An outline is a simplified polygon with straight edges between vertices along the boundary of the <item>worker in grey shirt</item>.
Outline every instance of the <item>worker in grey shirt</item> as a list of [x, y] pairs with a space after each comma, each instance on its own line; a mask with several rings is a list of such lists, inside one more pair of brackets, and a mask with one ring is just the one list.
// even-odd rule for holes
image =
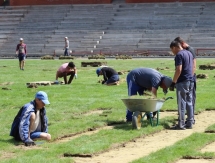
[[65, 49], [64, 53], [64, 56], [69, 56], [69, 42], [68, 37], [65, 37], [65, 44], [64, 51]]
[[[140, 96], [143, 95], [145, 90], [152, 92], [152, 93], [156, 98], [157, 96], [157, 91], [159, 87], [163, 88], [163, 92], [166, 94], [168, 89], [172, 82], [172, 79], [162, 74], [156, 70], [151, 68], [136, 68], [128, 73], [127, 77], [128, 95], [129, 96], [137, 95], [137, 92]], [[132, 118], [133, 112], [127, 110], [126, 116], [126, 120], [127, 122], [132, 121]], [[148, 116], [150, 115], [147, 115], [148, 119], [149, 118]]]
[[193, 70], [194, 76], [193, 74], [194, 87], [192, 93], [193, 101], [192, 99], [193, 105], [193, 124], [195, 124], [195, 117], [194, 119], [195, 112], [196, 96], [196, 73], [195, 75], [196, 67], [196, 54], [193, 47], [192, 47], [187, 43], [180, 37], [177, 37], [173, 40], [179, 42], [182, 48], [189, 51], [193, 56]]

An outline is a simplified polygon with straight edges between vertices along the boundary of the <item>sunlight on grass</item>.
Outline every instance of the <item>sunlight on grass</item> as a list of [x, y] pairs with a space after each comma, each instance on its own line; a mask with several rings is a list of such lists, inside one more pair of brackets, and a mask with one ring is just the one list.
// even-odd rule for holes
[[[0, 133], [1, 137], [0, 146], [0, 154], [4, 159], [0, 162], [29, 162], [31, 157], [31, 162], [43, 162], [42, 159], [46, 158], [46, 162], [71, 162], [72, 159], [62, 158], [63, 152], [80, 153], [92, 153], [102, 151], [112, 147], [112, 146], [132, 140], [134, 138], [144, 136], [151, 133], [158, 132], [167, 126], [172, 124], [172, 118], [160, 120], [160, 125], [157, 127], [152, 127], [147, 123], [139, 130], [132, 130], [131, 124], [125, 124], [118, 126], [111, 130], [102, 130], [97, 133], [90, 136], [82, 136], [66, 143], [58, 144], [54, 143], [55, 139], [68, 135], [86, 131], [90, 128], [95, 128], [105, 126], [110, 123], [122, 123], [125, 118], [126, 109], [121, 99], [127, 97], [127, 87], [125, 79], [127, 74], [120, 75], [121, 82], [119, 86], [107, 87], [100, 84], [97, 81], [103, 77], [97, 77], [96, 72], [96, 67], [81, 67], [81, 62], [86, 60], [78, 59], [74, 61], [78, 70], [78, 79], [74, 79], [71, 85], [63, 85], [41, 86], [37, 88], [27, 88], [25, 83], [35, 81], [54, 81], [56, 71], [62, 63], [66, 62], [66, 60], [33, 60], [27, 59], [25, 71], [20, 71], [18, 67], [18, 60], [0, 60], [0, 69], [1, 73], [0, 84], [0, 111], [1, 115], [0, 120], [1, 128]], [[43, 144], [40, 147], [47, 152], [39, 153], [37, 149], [23, 151], [14, 146], [14, 140], [9, 135], [11, 124], [18, 111], [24, 104], [29, 102], [34, 99], [34, 94], [40, 90], [47, 92], [51, 104], [46, 107], [49, 124], [49, 131], [52, 136], [52, 142]], [[169, 70], [161, 70], [160, 72], [173, 78], [174, 66], [173, 58], [167, 59], [153, 59], [123, 60], [106, 60], [108, 65], [119, 71], [127, 71], [139, 67], [164, 68], [169, 66]], [[208, 79], [198, 79], [197, 84], [197, 94], [196, 113], [207, 109], [215, 109], [213, 101], [210, 97], [213, 97], [215, 87], [214, 82], [214, 70], [199, 70], [198, 68], [197, 73], [204, 73], [208, 75]], [[177, 110], [176, 99], [175, 92], [169, 92], [166, 97], [171, 96], [175, 99], [166, 101], [161, 110]], [[198, 65], [212, 62], [212, 59], [198, 59]], [[9, 159], [3, 157], [3, 152], [14, 153]], [[85, 114], [102, 108], [104, 110], [100, 113], [93, 113], [86, 116]], [[162, 90], [158, 89], [158, 98], [164, 98]], [[171, 152], [176, 152], [181, 150], [175, 149]], [[177, 157], [184, 154], [182, 151]], [[9, 89], [4, 91], [3, 87]], [[22, 156], [17, 159], [18, 156]]]

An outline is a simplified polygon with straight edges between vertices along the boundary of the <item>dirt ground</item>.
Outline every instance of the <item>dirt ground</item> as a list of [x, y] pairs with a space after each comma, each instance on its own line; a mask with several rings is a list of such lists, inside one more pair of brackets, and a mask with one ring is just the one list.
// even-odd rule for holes
[[175, 163], [214, 163], [215, 161], [215, 159], [194, 159], [190, 160], [186, 159], [182, 159], [177, 162]]
[[[180, 130], [164, 130], [158, 133], [150, 135], [150, 136], [143, 138], [136, 139], [136, 141], [134, 142], [130, 142], [126, 143], [124, 147], [120, 147], [101, 154], [96, 155], [96, 156], [84, 158], [74, 158], [75, 162], [78, 163], [86, 163], [84, 162], [91, 163], [127, 163], [142, 157], [149, 155], [150, 153], [172, 145], [178, 141], [183, 139], [189, 136], [195, 132], [204, 132], [206, 128], [214, 123], [215, 115], [215, 111], [205, 111], [200, 114], [195, 116], [196, 122], [196, 123], [193, 128], [194, 129]], [[199, 163], [210, 163], [215, 162], [215, 160], [207, 159], [209, 160], [199, 159], [191, 160], [183, 159], [176, 162], [179, 163]], [[176, 116], [177, 118], [177, 112], [161, 112], [160, 114], [160, 118], [162, 118], [168, 116]], [[204, 148], [203, 151], [206, 150], [213, 152], [215, 151], [215, 143], [213, 143]], [[93, 134], [97, 132], [102, 129], [111, 129], [110, 125], [109, 127], [105, 127], [95, 131], [87, 133], [83, 133], [86, 134]], [[59, 141], [67, 141], [76, 137], [71, 137], [73, 138], [67, 138]], [[159, 143], [155, 144], [154, 142], [158, 141], [159, 139]]]
[[[135, 142], [130, 142], [126, 143], [123, 147], [119, 147], [100, 154], [98, 154], [92, 157], [73, 157], [76, 163], [127, 163], [145, 156], [149, 155], [150, 153], [172, 145], [178, 141], [183, 139], [187, 137], [196, 132], [203, 133], [208, 126], [214, 124], [215, 115], [215, 111], [205, 111], [195, 116], [196, 123], [193, 127], [193, 129], [181, 130], [171, 130], [165, 129], [158, 133], [147, 136], [149, 137], [135, 139]], [[91, 131], [74, 135], [74, 136], [63, 138], [54, 142], [55, 143], [59, 143], [66, 142], [70, 140], [74, 139], [83, 135], [91, 135], [96, 133], [102, 130], [108, 130], [113, 129], [113, 126], [107, 126]], [[214, 163], [215, 159], [182, 159], [175, 162], [178, 163]], [[215, 152], [215, 142], [204, 147], [200, 152]], [[177, 119], [177, 112], [160, 112], [160, 119], [168, 116], [175, 116]], [[17, 147], [22, 150], [26, 150], [33, 149], [22, 145]], [[99, 110], [84, 114], [85, 115], [103, 113]], [[13, 154], [3, 154], [2, 158], [7, 158], [13, 156]], [[159, 140], [159, 143], [156, 144], [154, 143]], [[33, 147], [38, 149], [38, 146]]]

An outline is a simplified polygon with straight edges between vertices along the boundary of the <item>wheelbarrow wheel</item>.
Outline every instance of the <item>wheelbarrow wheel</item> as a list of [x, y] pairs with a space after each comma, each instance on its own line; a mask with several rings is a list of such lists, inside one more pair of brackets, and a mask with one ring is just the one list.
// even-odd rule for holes
[[140, 129], [141, 127], [142, 113], [139, 111], [135, 111], [137, 112], [134, 112], [132, 119], [132, 125], [133, 129]]

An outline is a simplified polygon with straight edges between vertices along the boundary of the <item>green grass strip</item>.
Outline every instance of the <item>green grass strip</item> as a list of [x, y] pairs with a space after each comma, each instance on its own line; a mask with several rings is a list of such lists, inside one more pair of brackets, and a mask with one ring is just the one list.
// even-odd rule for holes
[[[209, 144], [215, 140], [214, 134], [196, 133], [195, 133], [190, 136], [184, 139], [179, 141], [173, 145], [165, 148], [158, 151], [154, 152], [147, 156], [134, 161], [131, 163], [147, 163], [151, 162], [156, 163], [167, 163], [174, 162], [186, 156], [199, 157], [206, 158], [210, 158], [215, 157], [215, 154], [206, 152], [207, 153], [200, 153], [202, 152], [198, 151], [206, 145]], [[167, 142], [168, 140], [168, 134], [167, 136]], [[159, 139], [158, 142], [156, 143], [159, 143]]]

